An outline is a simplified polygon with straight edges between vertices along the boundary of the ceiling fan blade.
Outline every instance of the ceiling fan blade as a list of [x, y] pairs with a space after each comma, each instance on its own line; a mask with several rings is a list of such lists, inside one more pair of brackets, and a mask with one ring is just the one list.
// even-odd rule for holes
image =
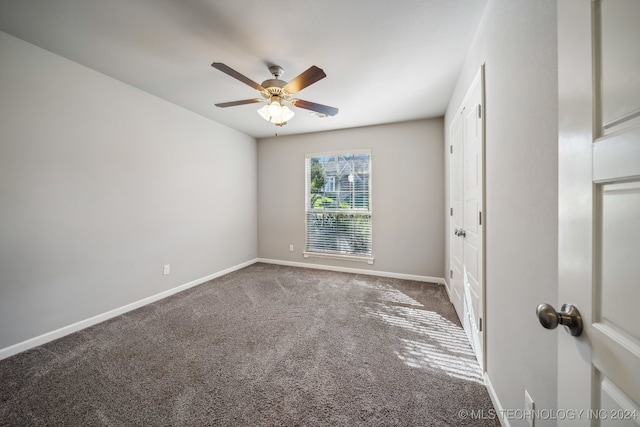
[[290, 94], [294, 94], [301, 90], [318, 81], [326, 77], [326, 75], [323, 70], [315, 66], [312, 66], [301, 74], [292, 80], [283, 87], [283, 90]]
[[261, 92], [265, 90], [262, 86], [243, 75], [222, 63], [218, 63], [214, 62], [211, 66], [248, 85], [257, 90]]
[[218, 107], [223, 108], [242, 105], [257, 103], [264, 101], [264, 99], [260, 99], [256, 98], [257, 99], [249, 99], [222, 103], [214, 104]]
[[338, 113], [339, 109], [337, 108], [311, 102], [298, 99], [295, 99], [290, 101], [294, 106], [305, 109], [313, 111], [329, 116], [334, 116]]

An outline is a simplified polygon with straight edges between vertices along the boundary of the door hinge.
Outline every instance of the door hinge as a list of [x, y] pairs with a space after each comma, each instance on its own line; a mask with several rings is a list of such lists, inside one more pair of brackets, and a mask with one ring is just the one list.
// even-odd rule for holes
[[482, 213], [480, 210], [479, 215], [479, 225], [482, 225]]
[[453, 209], [451, 206], [450, 211], [450, 216], [453, 216]]
[[453, 151], [453, 145], [450, 145], [450, 152], [452, 155]]
[[482, 118], [482, 105], [480, 104], [478, 104], [478, 118]]
[[453, 270], [450, 270], [450, 278], [453, 278]]
[[482, 320], [484, 319], [480, 318], [479, 317], [479, 321], [478, 328], [479, 332], [482, 332], [483, 327]]

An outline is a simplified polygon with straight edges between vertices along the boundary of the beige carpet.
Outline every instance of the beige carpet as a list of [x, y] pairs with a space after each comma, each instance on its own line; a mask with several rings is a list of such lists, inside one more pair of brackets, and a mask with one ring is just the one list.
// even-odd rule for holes
[[475, 359], [442, 285], [263, 264], [254, 265], [53, 342], [0, 361], [0, 425], [155, 426], [167, 425], [180, 426], [208, 425], [223, 426], [394, 426], [499, 425], [497, 420], [472, 420], [459, 416], [461, 410], [490, 412], [492, 406]]

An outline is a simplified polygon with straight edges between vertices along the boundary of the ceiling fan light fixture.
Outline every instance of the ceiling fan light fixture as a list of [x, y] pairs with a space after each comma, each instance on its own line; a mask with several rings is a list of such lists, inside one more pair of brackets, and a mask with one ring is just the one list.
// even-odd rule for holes
[[271, 104], [265, 105], [257, 111], [260, 115], [262, 117], [266, 120], [279, 126], [283, 125], [295, 115], [293, 111], [286, 106], [280, 105], [280, 115], [271, 115]]
[[282, 115], [283, 107], [277, 97], [272, 97], [272, 102], [269, 104], [268, 109], [269, 115], [273, 117], [277, 117]]
[[292, 118], [295, 114], [293, 111], [286, 106], [284, 106], [282, 107], [282, 111], [281, 118], [282, 118], [284, 122], [286, 122]]

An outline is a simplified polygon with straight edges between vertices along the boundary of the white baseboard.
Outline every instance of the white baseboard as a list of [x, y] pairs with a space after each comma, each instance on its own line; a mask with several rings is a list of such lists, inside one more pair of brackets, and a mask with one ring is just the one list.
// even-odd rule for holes
[[253, 259], [245, 262], [195, 280], [176, 287], [142, 299], [126, 305], [92, 317], [24, 341], [2, 349], [0, 349], [0, 360], [4, 359], [16, 354], [38, 346], [89, 327], [104, 321], [162, 299], [198, 285], [230, 273], [253, 264], [258, 260]]
[[368, 275], [375, 276], [401, 279], [433, 283], [444, 285], [446, 284], [444, 278], [416, 275], [397, 273], [363, 269], [351, 268], [300, 262], [296, 262], [262, 258], [258, 258], [257, 262], [273, 264], [296, 267], [308, 268], [333, 271]]
[[446, 278], [443, 278], [443, 282], [447, 295], [449, 299], [450, 302], [451, 300], [451, 295], [449, 289], [449, 283]]
[[484, 375], [484, 380], [491, 400], [493, 404], [498, 418], [500, 422], [502, 427], [510, 427], [509, 419], [503, 416], [505, 413], [504, 409], [498, 397], [489, 377], [488, 373], [485, 370]]

